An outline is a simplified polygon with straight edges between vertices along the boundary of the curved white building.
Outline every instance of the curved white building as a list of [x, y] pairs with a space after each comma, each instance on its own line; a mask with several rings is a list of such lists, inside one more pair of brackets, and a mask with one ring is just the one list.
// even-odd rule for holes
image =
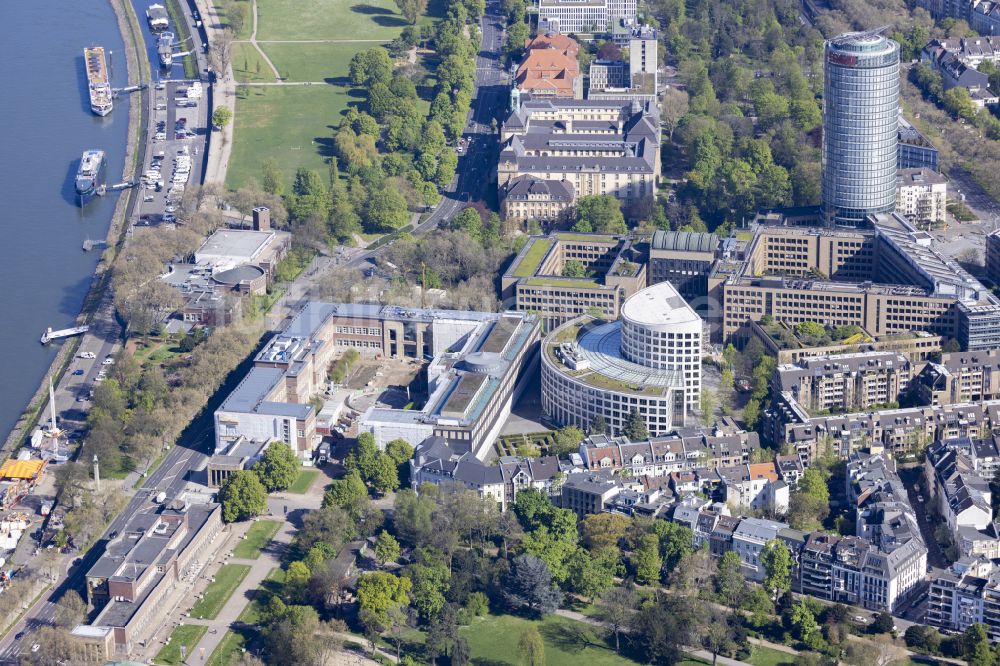
[[575, 319], [554, 330], [543, 342], [542, 367], [542, 410], [557, 423], [587, 428], [598, 415], [604, 418], [612, 434], [618, 434], [632, 410], [636, 408], [646, 421], [650, 435], [666, 434], [683, 425], [699, 407], [701, 379], [702, 320], [669, 283], [664, 282], [638, 292], [626, 301], [619, 321], [606, 322], [588, 317]]

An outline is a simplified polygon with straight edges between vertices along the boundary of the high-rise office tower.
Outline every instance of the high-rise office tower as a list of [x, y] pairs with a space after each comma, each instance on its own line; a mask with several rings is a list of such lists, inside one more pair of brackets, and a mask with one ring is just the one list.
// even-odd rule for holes
[[822, 191], [824, 211], [828, 224], [857, 226], [868, 214], [894, 211], [896, 198], [898, 123], [900, 82], [899, 44], [875, 32], [844, 34], [826, 43], [823, 124], [823, 164]]

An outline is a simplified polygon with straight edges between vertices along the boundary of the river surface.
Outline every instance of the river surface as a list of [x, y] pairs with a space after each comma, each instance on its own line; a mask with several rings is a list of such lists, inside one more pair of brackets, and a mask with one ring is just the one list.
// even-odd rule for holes
[[111, 183], [121, 180], [128, 123], [128, 99], [118, 98], [113, 113], [102, 119], [90, 113], [82, 51], [88, 45], [99, 45], [111, 51], [112, 85], [119, 88], [128, 85], [122, 38], [109, 0], [38, 0], [3, 3], [4, 15], [0, 25], [0, 41], [4, 46], [4, 61], [0, 69], [0, 194], [0, 361], [0, 441], [6, 436], [31, 398], [58, 349], [58, 344], [43, 347], [38, 341], [46, 327], [61, 328], [71, 326], [82, 305], [99, 257], [99, 251], [82, 252], [83, 240], [105, 238], [117, 196], [97, 197], [81, 210], [74, 200], [73, 179], [83, 150], [101, 147], [108, 155], [107, 180]]

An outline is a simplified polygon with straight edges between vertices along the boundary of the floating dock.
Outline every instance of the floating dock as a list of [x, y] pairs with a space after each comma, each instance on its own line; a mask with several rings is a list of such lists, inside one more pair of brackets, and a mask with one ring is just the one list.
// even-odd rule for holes
[[84, 333], [89, 330], [89, 326], [84, 325], [84, 326], [58, 330], [53, 330], [50, 326], [41, 337], [40, 341], [43, 345], [55, 340], [70, 337]]

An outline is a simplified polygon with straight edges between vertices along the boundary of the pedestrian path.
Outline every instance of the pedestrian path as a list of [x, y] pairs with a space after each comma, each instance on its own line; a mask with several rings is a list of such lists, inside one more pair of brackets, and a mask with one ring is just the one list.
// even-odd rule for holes
[[[233, 140], [233, 130], [235, 123], [236, 88], [231, 63], [227, 63], [226, 71], [217, 73], [217, 77], [212, 87], [214, 108], [225, 107], [229, 109], [233, 116], [232, 120], [221, 130], [213, 133], [206, 161], [204, 184], [225, 185], [226, 178]], [[217, 8], [213, 5], [212, 0], [194, 0], [202, 17], [210, 44], [216, 43], [221, 36], [223, 24]]]

